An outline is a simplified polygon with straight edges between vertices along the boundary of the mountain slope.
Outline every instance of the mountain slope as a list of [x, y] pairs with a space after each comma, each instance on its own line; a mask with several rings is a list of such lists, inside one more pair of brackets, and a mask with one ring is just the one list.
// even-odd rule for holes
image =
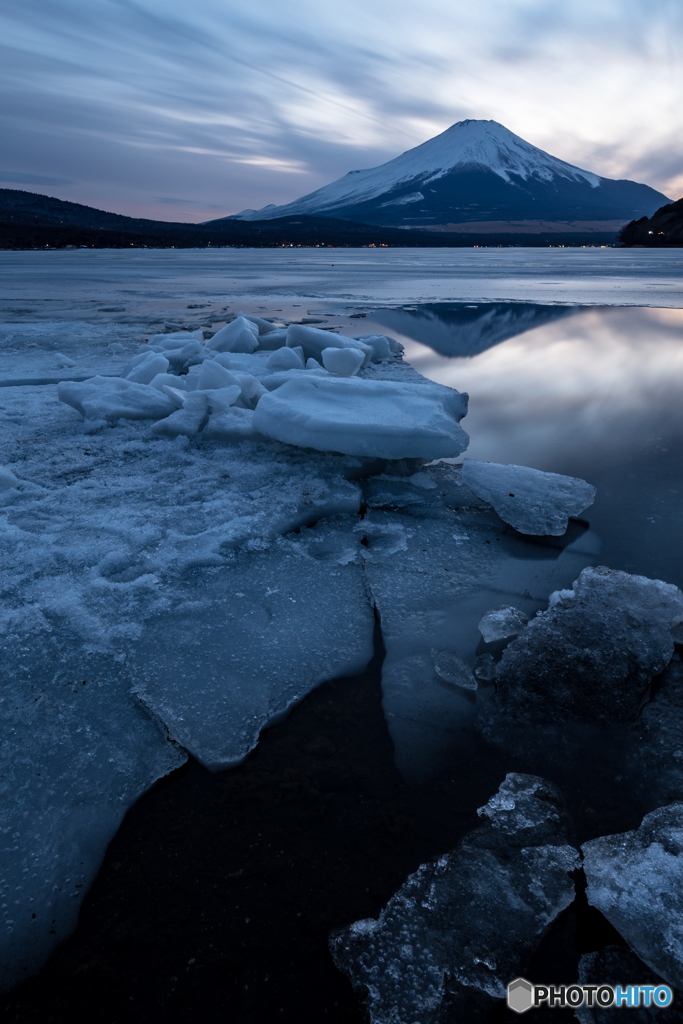
[[606, 179], [558, 159], [529, 144], [495, 121], [468, 120], [456, 123], [440, 135], [378, 167], [354, 172], [290, 204], [244, 211], [235, 218], [245, 220], [263, 220], [290, 215], [314, 214], [347, 218], [368, 223], [409, 227], [436, 227], [470, 223], [522, 221], [580, 222], [623, 221], [650, 214], [668, 198], [646, 185], [624, 180]]

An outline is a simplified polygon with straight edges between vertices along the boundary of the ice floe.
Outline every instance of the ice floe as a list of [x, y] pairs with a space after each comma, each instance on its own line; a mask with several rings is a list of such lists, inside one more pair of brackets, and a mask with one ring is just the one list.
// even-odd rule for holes
[[581, 479], [545, 472], [522, 466], [502, 465], [466, 459], [463, 464], [463, 482], [478, 496], [490, 503], [503, 520], [523, 534], [560, 536], [566, 532], [569, 517], [580, 515], [594, 501], [596, 488]]
[[[41, 607], [36, 594], [31, 625], [17, 610], [12, 627], [23, 637], [20, 650], [7, 650], [7, 614], [4, 623], [3, 688], [0, 697], [0, 731], [2, 735], [0, 822], [0, 889], [2, 896], [0, 939], [0, 992], [30, 977], [75, 927], [82, 900], [99, 867], [107, 847], [129, 807], [154, 782], [186, 761], [186, 753], [170, 742], [161, 724], [150, 717], [131, 689], [131, 679], [125, 665], [84, 649], [76, 631], [60, 628], [61, 614]], [[30, 659], [22, 648], [30, 643]]]
[[498, 705], [511, 712], [591, 720], [624, 721], [634, 719], [653, 677], [665, 670], [675, 650], [672, 632], [683, 611], [683, 594], [673, 585], [604, 567], [585, 568], [571, 589], [552, 593], [548, 610], [537, 615], [506, 649], [496, 672]]
[[521, 610], [509, 605], [502, 605], [486, 613], [479, 623], [479, 630], [485, 642], [489, 643], [518, 635], [528, 623], [528, 618]]
[[479, 812], [485, 824], [465, 837], [456, 849], [433, 862], [421, 865], [383, 909], [378, 919], [363, 919], [330, 936], [330, 947], [336, 965], [348, 975], [373, 1024], [435, 1024], [446, 1019], [474, 1021], [487, 1019], [496, 1001], [505, 998], [508, 982], [527, 967], [528, 960], [555, 918], [574, 900], [574, 884], [570, 873], [580, 865], [577, 851], [566, 840], [566, 824], [558, 791], [538, 777], [510, 773], [495, 796]]
[[683, 803], [675, 803], [656, 810], [645, 816], [639, 828], [633, 831], [591, 840], [582, 846], [589, 903], [598, 908], [628, 943], [633, 950], [654, 972], [677, 988], [683, 987]]

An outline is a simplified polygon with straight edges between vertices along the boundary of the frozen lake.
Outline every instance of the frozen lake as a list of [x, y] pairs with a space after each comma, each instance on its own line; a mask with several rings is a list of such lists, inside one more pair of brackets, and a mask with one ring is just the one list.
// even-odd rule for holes
[[516, 301], [643, 305], [683, 307], [683, 254], [679, 250], [555, 249], [519, 249], [503, 249], [271, 250], [267, 249], [150, 251], [104, 250], [0, 253], [3, 317], [101, 317], [100, 306], [123, 305], [130, 316], [162, 310], [168, 315], [188, 302], [220, 302], [235, 298], [257, 302], [296, 297], [366, 303]]
[[[0, 707], [9, 724], [8, 794], [19, 797], [16, 838], [27, 827], [27, 847], [5, 845], [18, 898], [3, 908], [9, 940], [17, 919], [40, 946], [30, 962], [34, 971], [58, 939], [66, 942], [43, 970], [2, 1002], [8, 1019], [23, 1021], [213, 1021], [361, 1022], [351, 989], [328, 957], [327, 934], [360, 918], [375, 917], [417, 865], [455, 847], [508, 771], [539, 773], [562, 789], [577, 842], [636, 827], [657, 801], [631, 763], [633, 725], [619, 720], [512, 738], [494, 738], [476, 721], [493, 693], [485, 675], [476, 695], [433, 675], [434, 648], [457, 648], [468, 681], [483, 657], [501, 657], [499, 641], [484, 643], [477, 625], [483, 613], [504, 602], [531, 616], [593, 563], [683, 587], [683, 401], [683, 252], [675, 250], [438, 250], [75, 251], [0, 253], [0, 464], [18, 475], [20, 488], [0, 476], [5, 579], [4, 657], [9, 696]], [[439, 466], [352, 464], [346, 457], [268, 440], [219, 443], [221, 435], [154, 436], [145, 422], [126, 420], [85, 433], [81, 416], [58, 399], [57, 381], [117, 376], [145, 340], [160, 331], [220, 330], [239, 311], [285, 324], [309, 324], [346, 337], [386, 334], [403, 344], [405, 362], [429, 380], [469, 394], [468, 450]], [[485, 504], [452, 500], [466, 459], [520, 466], [582, 479], [597, 487], [596, 500], [558, 538], [519, 534]], [[605, 918], [579, 900], [560, 916], [528, 968], [534, 981], [574, 981], [579, 956], [619, 939]], [[375, 372], [414, 382], [409, 367], [388, 362]], [[70, 939], [82, 895], [111, 843]], [[368, 587], [380, 616], [374, 637]]]

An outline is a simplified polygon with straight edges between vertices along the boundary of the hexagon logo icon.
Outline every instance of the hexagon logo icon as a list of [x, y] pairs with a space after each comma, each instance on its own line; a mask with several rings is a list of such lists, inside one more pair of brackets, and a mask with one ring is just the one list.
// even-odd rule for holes
[[518, 1013], [524, 1013], [533, 1006], [533, 985], [525, 979], [521, 978], [517, 978], [508, 985], [507, 992], [507, 1005], [514, 1011]]

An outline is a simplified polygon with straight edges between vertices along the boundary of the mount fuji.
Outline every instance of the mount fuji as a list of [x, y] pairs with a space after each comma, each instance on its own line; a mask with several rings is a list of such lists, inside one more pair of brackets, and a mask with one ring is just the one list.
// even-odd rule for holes
[[512, 222], [516, 231], [565, 230], [618, 229], [624, 222], [650, 215], [670, 199], [649, 186], [627, 180], [608, 179], [569, 164], [538, 149], [493, 120], [463, 120], [428, 141], [375, 168], [352, 171], [341, 178], [289, 204], [242, 211], [234, 219], [262, 221], [294, 215], [316, 215], [357, 221], [376, 225], [486, 232], [509, 230]]

